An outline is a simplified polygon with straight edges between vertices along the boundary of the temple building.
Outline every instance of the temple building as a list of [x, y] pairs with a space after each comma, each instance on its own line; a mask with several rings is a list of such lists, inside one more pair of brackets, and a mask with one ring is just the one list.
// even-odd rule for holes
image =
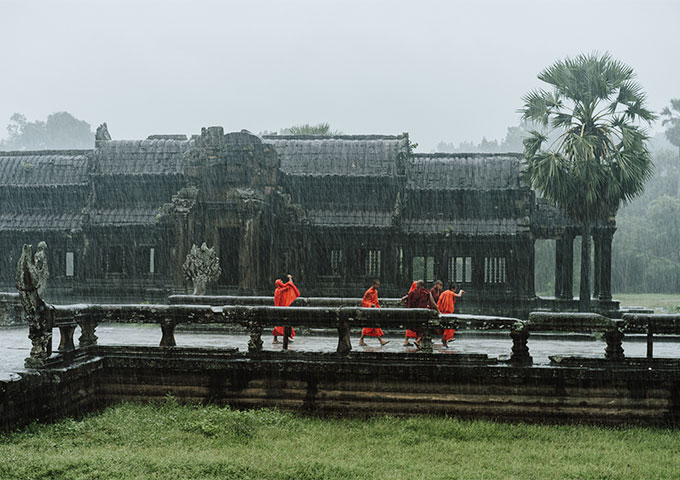
[[[189, 291], [181, 266], [192, 244], [214, 246], [219, 254], [222, 274], [208, 291], [215, 294], [271, 294], [274, 279], [291, 272], [304, 295], [360, 297], [374, 277], [382, 279], [382, 296], [403, 296], [414, 279], [453, 281], [467, 292], [462, 312], [519, 315], [537, 308], [573, 309], [573, 240], [580, 228], [536, 195], [523, 179], [521, 154], [414, 154], [408, 135], [296, 136], [270, 135], [259, 137], [246, 131], [224, 134], [222, 127], [204, 128], [200, 135], [153, 135], [144, 140], [111, 140], [104, 123], [97, 131], [95, 150], [70, 151], [0, 152], [0, 290], [13, 291], [16, 264], [23, 244], [47, 241], [50, 274], [48, 298], [64, 301], [160, 301], [169, 294]], [[594, 228], [596, 309], [614, 309], [610, 288], [612, 222]], [[556, 239], [555, 299], [537, 299], [534, 289], [534, 240]]]

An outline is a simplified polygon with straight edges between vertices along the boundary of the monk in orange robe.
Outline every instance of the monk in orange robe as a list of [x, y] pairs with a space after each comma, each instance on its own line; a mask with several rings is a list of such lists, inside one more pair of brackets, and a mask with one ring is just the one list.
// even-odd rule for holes
[[[380, 308], [378, 300], [378, 289], [380, 285], [379, 279], [373, 280], [373, 285], [366, 291], [362, 299], [362, 308]], [[390, 342], [381, 338], [384, 334], [381, 328], [363, 328], [361, 334], [358, 345], [365, 346], [364, 337], [367, 336], [377, 337], [382, 347], [384, 345]]]
[[[406, 329], [405, 335], [404, 346], [412, 346], [409, 342], [409, 338], [418, 339], [418, 333], [412, 330]], [[408, 298], [408, 295], [416, 289], [418, 285], [418, 281], [413, 281], [411, 286], [408, 292], [408, 294], [401, 298], [400, 303], [406, 302]]]
[[[456, 293], [456, 284], [450, 284], [449, 289], [441, 293], [437, 304], [440, 314], [449, 314], [454, 313], [455, 307], [456, 299], [461, 297], [465, 292], [464, 290], [460, 290], [460, 292]], [[445, 329], [442, 338], [442, 345], [448, 348], [448, 341], [452, 340], [455, 333], [455, 329]]]
[[[291, 305], [294, 300], [300, 296], [298, 288], [294, 285], [292, 276], [289, 273], [287, 276], [288, 280], [285, 284], [280, 278], [276, 280], [275, 285], [276, 289], [275, 290], [274, 300], [275, 306], [280, 306], [287, 307]], [[272, 333], [274, 338], [272, 343], [278, 343], [278, 336], [283, 336], [285, 335], [283, 326], [276, 326]], [[291, 326], [291, 333], [290, 338], [292, 339], [295, 335], [294, 329]]]

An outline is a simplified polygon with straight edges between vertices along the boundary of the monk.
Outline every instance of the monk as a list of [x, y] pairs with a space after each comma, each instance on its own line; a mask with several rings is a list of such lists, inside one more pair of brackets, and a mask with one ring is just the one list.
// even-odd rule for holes
[[[407, 308], [429, 308], [437, 310], [437, 306], [432, 297], [432, 295], [429, 290], [425, 287], [425, 282], [419, 279], [416, 283], [416, 288], [407, 295]], [[424, 332], [420, 329], [413, 330], [416, 334], [415, 342], [416, 347], [420, 348], [420, 343]]]
[[[464, 290], [460, 290], [460, 292], [456, 293], [457, 286], [452, 283], [447, 290], [440, 295], [437, 305], [440, 313], [445, 314], [449, 314], [454, 313], [455, 307], [456, 299], [461, 297], [465, 292]], [[456, 329], [445, 329], [442, 338], [442, 343], [444, 347], [448, 348], [448, 342], [452, 340]]]
[[[293, 282], [293, 277], [289, 273], [287, 276], [288, 281], [285, 283], [280, 279], [275, 280], [275, 291], [274, 300], [275, 306], [280, 306], [287, 307], [291, 305], [294, 300], [300, 296], [300, 292]], [[283, 336], [285, 335], [283, 326], [276, 326], [273, 331], [273, 343], [279, 343], [278, 336]], [[295, 335], [294, 329], [291, 326], [291, 333], [289, 338], [292, 339]]]
[[[362, 299], [362, 308], [380, 308], [378, 300], [378, 290], [380, 283], [378, 279], [375, 279], [372, 285], [365, 293]], [[361, 334], [358, 345], [365, 346], [364, 337], [368, 336], [377, 337], [381, 346], [385, 345], [390, 342], [382, 339], [384, 334], [381, 328], [363, 328]]]
[[433, 300], [436, 304], [443, 289], [443, 282], [440, 280], [436, 280], [433, 285], [433, 286], [430, 290], [431, 295], [432, 293]]
[[[417, 338], [417, 332], [407, 329], [405, 335], [404, 346], [412, 346], [409, 342], [409, 338]], [[406, 302], [408, 298], [408, 294], [409, 294], [417, 288], [417, 281], [413, 281], [407, 295], [403, 296], [400, 300], [400, 305]]]

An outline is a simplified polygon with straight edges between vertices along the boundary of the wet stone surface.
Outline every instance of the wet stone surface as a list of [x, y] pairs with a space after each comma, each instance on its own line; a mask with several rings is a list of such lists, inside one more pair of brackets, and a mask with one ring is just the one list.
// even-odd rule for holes
[[[605, 341], [566, 335], [558, 338], [536, 334], [529, 337], [528, 347], [535, 365], [544, 365], [550, 362], [548, 357], [553, 355], [604, 358]], [[456, 338], [446, 350], [438, 340], [434, 339], [434, 352], [444, 354], [469, 353], [486, 354], [493, 358], [510, 356], [512, 344], [509, 334], [479, 334], [472, 332], [456, 332]], [[6, 379], [23, 370], [24, 359], [29, 355], [31, 346], [27, 327], [10, 327], [0, 329], [0, 380]], [[143, 345], [158, 346], [161, 336], [161, 328], [156, 325], [135, 325], [103, 324], [96, 327], [99, 345]], [[201, 346], [237, 348], [241, 351], [247, 351], [248, 335], [216, 332], [195, 332], [177, 331], [175, 337], [178, 346]], [[367, 338], [365, 347], [358, 346], [359, 330], [354, 328], [351, 333], [353, 352], [365, 352], [417, 353], [415, 347], [403, 347], [404, 336], [387, 335], [388, 345], [380, 347], [376, 338]], [[325, 335], [306, 335], [298, 334], [289, 346], [290, 351], [321, 352], [334, 352], [337, 346], [337, 336]], [[668, 341], [654, 341], [654, 358], [680, 358], [680, 340]], [[624, 339], [623, 346], [626, 357], [646, 357], [646, 345], [644, 336], [628, 337]], [[282, 351], [282, 344], [273, 344], [269, 328], [262, 336], [264, 351]], [[59, 335], [55, 330], [54, 346], [58, 345]], [[80, 335], [79, 327], [73, 336], [77, 339]]]

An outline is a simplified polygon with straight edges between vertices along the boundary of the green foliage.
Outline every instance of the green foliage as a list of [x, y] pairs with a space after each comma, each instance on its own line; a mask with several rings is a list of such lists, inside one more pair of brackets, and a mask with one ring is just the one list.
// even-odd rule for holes
[[607, 222], [615, 215], [622, 203], [630, 201], [643, 191], [645, 182], [653, 175], [651, 156], [647, 146], [648, 134], [637, 124], [654, 120], [654, 114], [645, 108], [645, 96], [640, 86], [635, 82], [633, 69], [607, 55], [590, 54], [558, 61], [541, 72], [537, 77], [548, 85], [548, 89], [533, 90], [524, 96], [523, 119], [552, 130], [558, 136], [554, 141], [548, 142], [549, 135], [535, 130], [524, 140], [527, 178], [533, 188], [576, 221], [582, 224], [582, 240], [580, 298], [580, 310], [590, 310], [590, 229], [595, 222]]
[[523, 121], [518, 125], [507, 128], [506, 136], [500, 142], [497, 140], [488, 140], [484, 136], [478, 145], [473, 142], [461, 142], [457, 145], [452, 142], [439, 142], [436, 148], [437, 152], [458, 153], [504, 153], [513, 152], [520, 153], [524, 151], [523, 140], [528, 136], [531, 129], [528, 123]]
[[631, 200], [643, 191], [645, 181], [649, 179], [653, 172], [650, 152], [647, 147], [648, 134], [636, 122], [651, 122], [655, 117], [645, 106], [645, 96], [636, 82], [631, 68], [613, 59], [607, 54], [600, 56], [592, 54], [556, 62], [539, 74], [538, 78], [548, 84], [552, 90], [532, 90], [524, 98], [523, 118], [560, 132], [558, 138], [545, 148], [547, 136], [535, 130], [524, 142], [526, 158], [528, 163], [527, 174], [532, 186], [577, 221], [605, 220], [617, 212], [622, 202]]
[[77, 119], [68, 112], [57, 112], [49, 115], [45, 122], [41, 121], [29, 122], [24, 115], [16, 113], [11, 117], [7, 129], [8, 135], [6, 139], [0, 143], [0, 150], [32, 150], [55, 149], [90, 149], [94, 147], [94, 135], [88, 122]]
[[281, 129], [279, 134], [286, 135], [340, 135], [343, 133], [338, 130], [331, 130], [330, 123], [321, 123], [317, 124], [301, 124]]
[[678, 147], [680, 147], [680, 99], [670, 99], [671, 107], [665, 107], [660, 115], [663, 117], [662, 125], [666, 126], [665, 135], [669, 142]]
[[642, 428], [609, 429], [578, 426], [545, 426], [423, 417], [354, 419], [323, 419], [301, 418], [271, 410], [238, 411], [214, 406], [182, 406], [171, 400], [157, 405], [121, 404], [79, 421], [69, 419], [50, 425], [32, 425], [21, 432], [0, 436], [0, 478], [43, 479], [244, 479], [348, 479], [455, 478], [478, 479], [516, 478], [672, 478], [677, 472], [680, 433], [673, 430]]

